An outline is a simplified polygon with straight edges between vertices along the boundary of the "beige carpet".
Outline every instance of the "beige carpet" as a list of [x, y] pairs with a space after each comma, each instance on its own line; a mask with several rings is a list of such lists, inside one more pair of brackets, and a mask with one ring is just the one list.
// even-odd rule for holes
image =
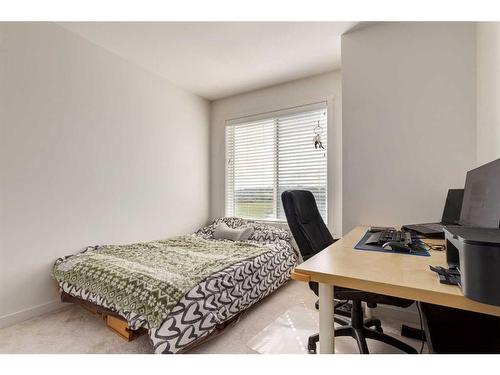
[[[151, 353], [152, 349], [148, 336], [144, 335], [131, 342], [125, 341], [107, 329], [103, 321], [78, 306], [71, 305], [62, 310], [35, 318], [10, 327], [0, 329], [0, 353]], [[318, 314], [312, 309], [317, 298], [308, 288], [307, 284], [291, 281], [270, 296], [256, 305], [243, 316], [239, 323], [220, 336], [193, 349], [190, 353], [258, 353], [249, 346], [255, 347], [255, 342], [266, 338], [266, 333], [273, 324], [278, 324], [283, 315], [290, 311], [306, 311], [313, 314]], [[357, 346], [351, 338], [336, 338], [336, 351], [343, 353], [357, 353]], [[397, 353], [398, 350], [381, 343], [369, 340], [369, 347], [372, 353]], [[385, 332], [397, 334], [402, 322], [382, 317]], [[419, 349], [421, 342], [405, 338], [405, 341]], [[296, 349], [290, 349], [290, 353], [301, 353]], [[274, 352], [272, 346], [265, 352]]]

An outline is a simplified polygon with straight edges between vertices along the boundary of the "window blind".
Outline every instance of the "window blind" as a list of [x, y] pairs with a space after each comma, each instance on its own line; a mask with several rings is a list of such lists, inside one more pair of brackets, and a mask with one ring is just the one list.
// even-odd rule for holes
[[[314, 195], [323, 220], [327, 221], [327, 107], [316, 109], [278, 115], [251, 121], [233, 122], [226, 127], [226, 215], [252, 219], [271, 220], [286, 220], [281, 201], [281, 193], [286, 190], [295, 189], [310, 190]], [[314, 141], [315, 134], [320, 134], [324, 149], [315, 148]]]

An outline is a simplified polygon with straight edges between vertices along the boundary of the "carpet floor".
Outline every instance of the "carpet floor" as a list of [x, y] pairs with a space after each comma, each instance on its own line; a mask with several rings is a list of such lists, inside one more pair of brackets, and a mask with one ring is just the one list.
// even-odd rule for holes
[[[148, 353], [152, 353], [152, 347], [147, 335], [143, 335], [132, 342], [127, 342], [109, 330], [100, 318], [75, 305], [71, 305], [58, 311], [37, 317], [12, 326], [0, 329], [0, 353]], [[222, 354], [231, 354], [258, 353], [250, 348], [256, 339], [265, 338], [265, 332], [273, 330], [265, 327], [271, 326], [290, 310], [295, 311], [307, 309], [308, 313], [317, 314], [313, 308], [317, 298], [309, 289], [306, 283], [290, 281], [273, 294], [254, 306], [244, 314], [239, 322], [221, 335], [193, 349], [189, 353]], [[407, 322], [387, 316], [380, 315], [377, 308], [374, 313], [382, 320], [385, 332], [399, 338], [398, 333], [403, 323], [410, 323], [415, 326], [414, 322]], [[357, 346], [353, 339], [346, 337], [336, 338], [336, 353], [358, 353]], [[398, 350], [380, 342], [368, 340], [370, 353], [398, 353]], [[403, 338], [403, 340], [419, 350], [421, 344], [418, 340]]]

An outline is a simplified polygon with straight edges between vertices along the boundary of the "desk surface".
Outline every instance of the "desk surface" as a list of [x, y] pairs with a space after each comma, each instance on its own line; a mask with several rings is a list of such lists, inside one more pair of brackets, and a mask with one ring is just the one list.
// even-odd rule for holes
[[[500, 316], [500, 307], [473, 301], [463, 296], [458, 286], [446, 285], [440, 283], [436, 274], [429, 269], [429, 265], [436, 265], [447, 266], [444, 251], [430, 250], [431, 256], [427, 257], [410, 255], [356, 250], [354, 246], [364, 234], [368, 227], [360, 225], [341, 239], [295, 268], [293, 278], [304, 281], [308, 279], [313, 281], [388, 295], [457, 308]], [[439, 241], [443, 244], [443, 240], [433, 240], [433, 242]]]

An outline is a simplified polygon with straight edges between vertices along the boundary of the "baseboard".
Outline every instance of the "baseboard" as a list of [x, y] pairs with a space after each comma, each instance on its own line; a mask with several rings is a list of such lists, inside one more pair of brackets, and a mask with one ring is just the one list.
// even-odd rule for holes
[[67, 306], [67, 304], [63, 304], [60, 300], [55, 300], [50, 302], [36, 306], [26, 309], [10, 314], [0, 317], [0, 328], [4, 328], [41, 315], [59, 310]]

